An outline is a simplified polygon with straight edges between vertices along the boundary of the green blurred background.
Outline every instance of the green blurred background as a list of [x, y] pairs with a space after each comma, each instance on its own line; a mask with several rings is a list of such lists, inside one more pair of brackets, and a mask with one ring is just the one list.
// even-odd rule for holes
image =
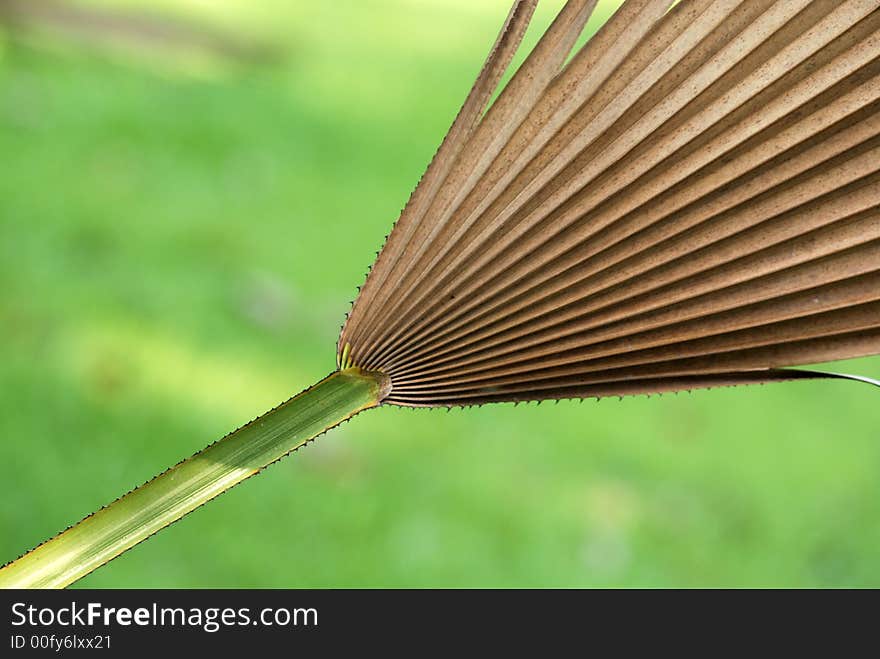
[[[320, 378], [333, 369], [335, 337], [357, 285], [463, 99], [506, 12], [508, 0], [351, 0], [331, 2], [204, 0], [53, 3], [1, 0], [0, 52], [0, 562], [7, 560]], [[360, 416], [79, 582], [90, 587], [594, 586], [880, 586], [880, 391], [856, 383], [814, 382], [645, 398], [441, 411], [384, 409]], [[834, 367], [879, 376], [880, 360], [873, 358]], [[546, 27], [561, 2], [543, 2], [535, 27]], [[594, 30], [617, 3], [602, 2], [588, 29]]]

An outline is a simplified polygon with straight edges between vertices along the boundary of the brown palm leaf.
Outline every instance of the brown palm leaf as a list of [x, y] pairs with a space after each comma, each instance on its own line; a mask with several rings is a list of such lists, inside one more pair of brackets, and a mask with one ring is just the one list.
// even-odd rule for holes
[[499, 401], [633, 394], [836, 375], [782, 368], [880, 353], [880, 0], [681, 0], [628, 0], [585, 46], [568, 59], [596, 0], [570, 0], [489, 109], [485, 109], [527, 26], [537, 0], [518, 0], [457, 118], [390, 235], [353, 306], [339, 340], [339, 364], [387, 374], [392, 387], [384, 402], [408, 406], [460, 405]]

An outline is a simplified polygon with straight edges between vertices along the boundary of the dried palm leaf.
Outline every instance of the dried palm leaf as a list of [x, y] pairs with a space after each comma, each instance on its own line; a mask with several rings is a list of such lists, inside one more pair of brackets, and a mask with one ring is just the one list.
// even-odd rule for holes
[[571, 0], [485, 115], [473, 123], [481, 97], [473, 92], [386, 242], [355, 303], [339, 340], [340, 363], [386, 374], [392, 384], [386, 403], [425, 406], [653, 392], [824, 376], [785, 367], [880, 353], [880, 1], [709, 1], [629, 0], [567, 64], [565, 60], [594, 3]]
[[338, 341], [339, 372], [123, 497], [0, 570], [0, 585], [63, 587], [361, 410], [380, 405], [433, 406], [647, 393], [817, 377], [861, 378], [785, 367], [880, 353], [880, 0], [628, 0], [586, 45], [570, 57], [596, 0], [570, 0], [493, 103], [496, 89], [520, 44], [538, 0], [516, 0], [465, 103], [390, 235], [355, 302]]

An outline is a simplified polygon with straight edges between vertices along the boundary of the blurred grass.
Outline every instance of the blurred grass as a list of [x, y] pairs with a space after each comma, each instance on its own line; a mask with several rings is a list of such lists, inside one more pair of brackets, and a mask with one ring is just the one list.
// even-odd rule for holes
[[[366, 0], [326, 3], [168, 1], [148, 5], [281, 45], [283, 56], [276, 64], [256, 67], [173, 53], [99, 49], [6, 34], [0, 37], [0, 519], [0, 560], [7, 560], [327, 374], [334, 366], [334, 340], [356, 286], [451, 120], [503, 18], [507, 2]], [[879, 393], [868, 386], [829, 382], [718, 390], [687, 395], [446, 411], [379, 410], [361, 416], [80, 582], [89, 587], [578, 586], [880, 586]], [[833, 367], [878, 376], [880, 360], [875, 358]], [[542, 8], [537, 24], [546, 25], [559, 1]], [[106, 0], [97, 6], [139, 6]]]

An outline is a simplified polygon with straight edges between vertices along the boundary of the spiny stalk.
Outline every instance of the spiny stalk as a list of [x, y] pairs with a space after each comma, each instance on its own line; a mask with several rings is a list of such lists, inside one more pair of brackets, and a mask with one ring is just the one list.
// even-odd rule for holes
[[336, 372], [301, 393], [128, 493], [0, 569], [0, 588], [58, 588], [67, 586], [164, 528], [325, 432], [362, 411], [378, 405], [389, 389], [387, 381], [381, 374], [367, 372], [354, 367]]

